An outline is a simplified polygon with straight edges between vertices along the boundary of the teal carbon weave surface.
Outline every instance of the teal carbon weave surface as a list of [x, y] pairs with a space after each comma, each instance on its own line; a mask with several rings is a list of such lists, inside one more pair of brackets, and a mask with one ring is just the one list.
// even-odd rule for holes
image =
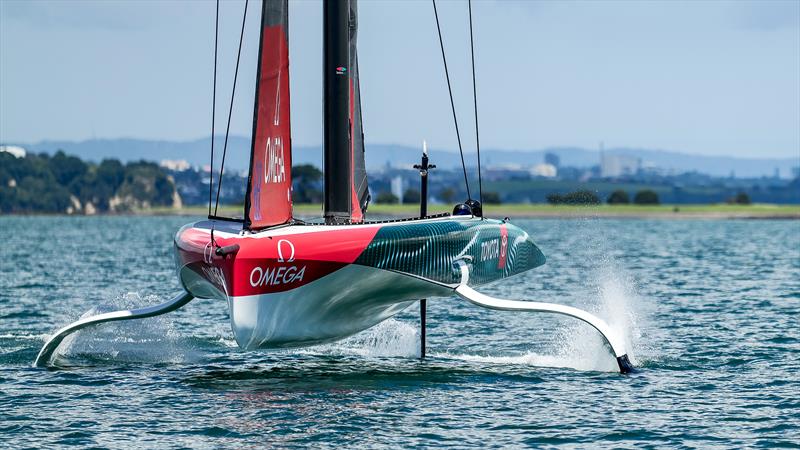
[[[528, 233], [509, 223], [490, 219], [476, 220], [453, 220], [404, 224], [382, 227], [373, 240], [354, 263], [363, 265], [410, 274], [449, 284], [457, 284], [460, 280], [460, 274], [453, 267], [453, 262], [468, 255], [472, 261], [470, 284], [477, 285], [490, 282], [535, 268], [545, 263], [545, 256], [530, 239]], [[502, 243], [502, 226], [507, 230], [507, 246]], [[505, 263], [501, 263], [504, 246], [506, 253]]]

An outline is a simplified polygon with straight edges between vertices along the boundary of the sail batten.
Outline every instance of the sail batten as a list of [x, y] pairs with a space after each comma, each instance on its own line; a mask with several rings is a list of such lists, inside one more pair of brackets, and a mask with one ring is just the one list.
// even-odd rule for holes
[[287, 223], [292, 219], [291, 139], [289, 81], [288, 21], [288, 0], [262, 0], [261, 35], [256, 86], [251, 154], [245, 208], [245, 224], [247, 229], [257, 229]]

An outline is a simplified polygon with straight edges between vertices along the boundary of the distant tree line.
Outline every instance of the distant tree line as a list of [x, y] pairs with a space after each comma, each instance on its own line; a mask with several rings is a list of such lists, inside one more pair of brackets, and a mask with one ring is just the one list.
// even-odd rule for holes
[[[657, 193], [653, 190], [645, 189], [637, 192], [633, 199], [633, 203], [639, 205], [654, 205], [661, 204]], [[610, 194], [607, 200], [607, 204], [630, 204], [631, 202], [627, 192], [623, 190], [616, 190]], [[734, 196], [727, 199], [726, 203], [730, 204], [749, 205], [752, 203], [748, 194], [744, 192], [739, 192]]]
[[322, 203], [323, 199], [322, 182], [323, 173], [318, 168], [311, 164], [303, 164], [292, 167], [293, 189], [292, 200], [296, 203]]
[[596, 205], [600, 204], [600, 199], [594, 192], [587, 190], [580, 190], [564, 194], [553, 193], [546, 196], [548, 203], [555, 205]]
[[748, 194], [744, 192], [739, 192], [737, 195], [728, 199], [727, 202], [729, 204], [750, 205], [752, 202]]
[[[565, 194], [554, 193], [547, 195], [547, 202], [554, 205], [598, 205], [602, 203], [600, 197], [594, 192], [587, 190], [579, 190]], [[655, 191], [648, 189], [644, 189], [636, 192], [632, 203], [638, 205], [658, 205], [660, 202], [658, 195]], [[613, 205], [630, 204], [631, 200], [627, 192], [623, 190], [616, 190], [610, 194], [606, 200], [607, 203]]]
[[[633, 204], [642, 205], [657, 205], [661, 203], [658, 195], [655, 191], [648, 189], [644, 189], [636, 192], [633, 199]], [[619, 204], [630, 204], [631, 201], [627, 192], [623, 190], [615, 190], [608, 196], [607, 203], [612, 205]]]
[[66, 213], [87, 214], [128, 211], [133, 209], [157, 206], [172, 206], [178, 198], [175, 194], [175, 185], [163, 169], [154, 163], [142, 161], [123, 164], [115, 159], [105, 159], [99, 164], [84, 161], [59, 151], [52, 156], [45, 154], [29, 154], [20, 159], [6, 152], [0, 153], [0, 213]]
[[[459, 203], [458, 198], [458, 193], [453, 189], [448, 187], [439, 191], [437, 199], [447, 204], [454, 204]], [[421, 194], [419, 190], [415, 188], [408, 188], [403, 193], [403, 204], [419, 204], [421, 198]], [[398, 197], [392, 193], [387, 191], [382, 191], [376, 197], [375, 201], [379, 204], [396, 204], [400, 203]], [[483, 203], [488, 204], [501, 204], [501, 200], [500, 195], [496, 192], [488, 191], [483, 193]], [[465, 201], [466, 199], [461, 200]]]

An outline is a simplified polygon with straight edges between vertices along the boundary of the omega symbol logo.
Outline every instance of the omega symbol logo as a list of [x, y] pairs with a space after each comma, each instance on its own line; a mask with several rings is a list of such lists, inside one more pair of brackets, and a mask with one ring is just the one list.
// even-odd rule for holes
[[[278, 241], [277, 251], [278, 253], [278, 262], [293, 262], [295, 255], [295, 248], [292, 242], [286, 239], [282, 239]], [[285, 250], [289, 250], [289, 257], [285, 259]]]

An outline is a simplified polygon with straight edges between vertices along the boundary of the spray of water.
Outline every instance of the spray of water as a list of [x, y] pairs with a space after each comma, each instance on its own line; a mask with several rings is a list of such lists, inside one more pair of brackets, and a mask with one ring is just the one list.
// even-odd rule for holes
[[[173, 321], [167, 315], [139, 320], [111, 322], [82, 330], [67, 337], [59, 347], [55, 355], [56, 360], [70, 364], [83, 358], [89, 357], [94, 360], [101, 359], [112, 359], [116, 361], [181, 363], [193, 358], [191, 350], [180, 344]], [[105, 304], [93, 307], [82, 315], [81, 318], [112, 311], [137, 308], [158, 303], [163, 300], [154, 295], [143, 296], [135, 292], [130, 292], [116, 298]]]
[[[573, 319], [563, 319], [558, 322], [564, 325], [558, 329], [555, 339], [550, 340], [540, 351], [531, 351], [518, 355], [504, 355], [434, 354], [436, 356], [484, 364], [511, 365], [524, 365], [540, 367], [570, 368], [585, 371], [600, 371], [617, 372], [618, 367], [612, 352], [601, 335], [589, 325]], [[575, 305], [587, 309], [605, 320], [614, 331], [624, 338], [629, 357], [636, 366], [640, 361], [638, 357], [641, 347], [641, 317], [637, 310], [639, 303], [634, 281], [619, 268], [605, 263], [592, 274], [590, 288], [587, 292], [575, 294], [586, 296]]]
[[[580, 258], [570, 258], [565, 263], [576, 266], [578, 271], [584, 274], [579, 284], [585, 287], [573, 292], [574, 305], [592, 312], [607, 322], [612, 330], [624, 339], [629, 358], [634, 365], [640, 365], [650, 352], [644, 345], [643, 329], [646, 318], [645, 302], [638, 295], [636, 282], [632, 276], [612, 255], [620, 251], [616, 242], [609, 237], [614, 236], [613, 229], [604, 231], [605, 224], [600, 224], [595, 218], [582, 221], [561, 223], [570, 229], [560, 233], [574, 238], [567, 248], [573, 249]], [[557, 356], [564, 366], [585, 370], [616, 371], [617, 365], [602, 337], [596, 330], [583, 323], [569, 322], [559, 333], [548, 353]]]
[[393, 319], [388, 319], [369, 329], [336, 343], [314, 347], [307, 352], [311, 353], [337, 355], [354, 355], [368, 357], [419, 357], [419, 330], [411, 324]]
[[[554, 299], [550, 301], [567, 303], [591, 312], [606, 321], [612, 330], [624, 339], [629, 357], [634, 365], [639, 365], [651, 358], [654, 352], [644, 345], [643, 330], [646, 317], [645, 304], [638, 296], [635, 279], [612, 257], [614, 250], [604, 234], [596, 232], [599, 224], [591, 220], [584, 223], [568, 222], [569, 226], [578, 228], [562, 234], [574, 237], [565, 247], [578, 250], [575, 255], [602, 255], [596, 258], [569, 258], [563, 262], [574, 267], [578, 275], [560, 281], [576, 287], [570, 293], [571, 300]], [[457, 357], [465, 360], [491, 364], [516, 364], [549, 367], [570, 368], [589, 371], [617, 371], [618, 367], [614, 357], [601, 334], [586, 324], [575, 319], [557, 319], [561, 325], [556, 332], [555, 339], [547, 340], [544, 346], [539, 345], [537, 350], [514, 356], [486, 356], [462, 355]]]
[[[607, 322], [612, 330], [623, 337], [628, 354], [633, 364], [638, 364], [638, 344], [641, 337], [640, 316], [637, 312], [638, 299], [633, 280], [620, 269], [609, 265], [605, 265], [595, 271], [589, 301], [584, 301], [580, 306], [590, 310]], [[572, 323], [561, 329], [552, 349], [565, 366], [581, 370], [616, 371], [617, 365], [604, 339], [596, 330], [584, 323]]]

